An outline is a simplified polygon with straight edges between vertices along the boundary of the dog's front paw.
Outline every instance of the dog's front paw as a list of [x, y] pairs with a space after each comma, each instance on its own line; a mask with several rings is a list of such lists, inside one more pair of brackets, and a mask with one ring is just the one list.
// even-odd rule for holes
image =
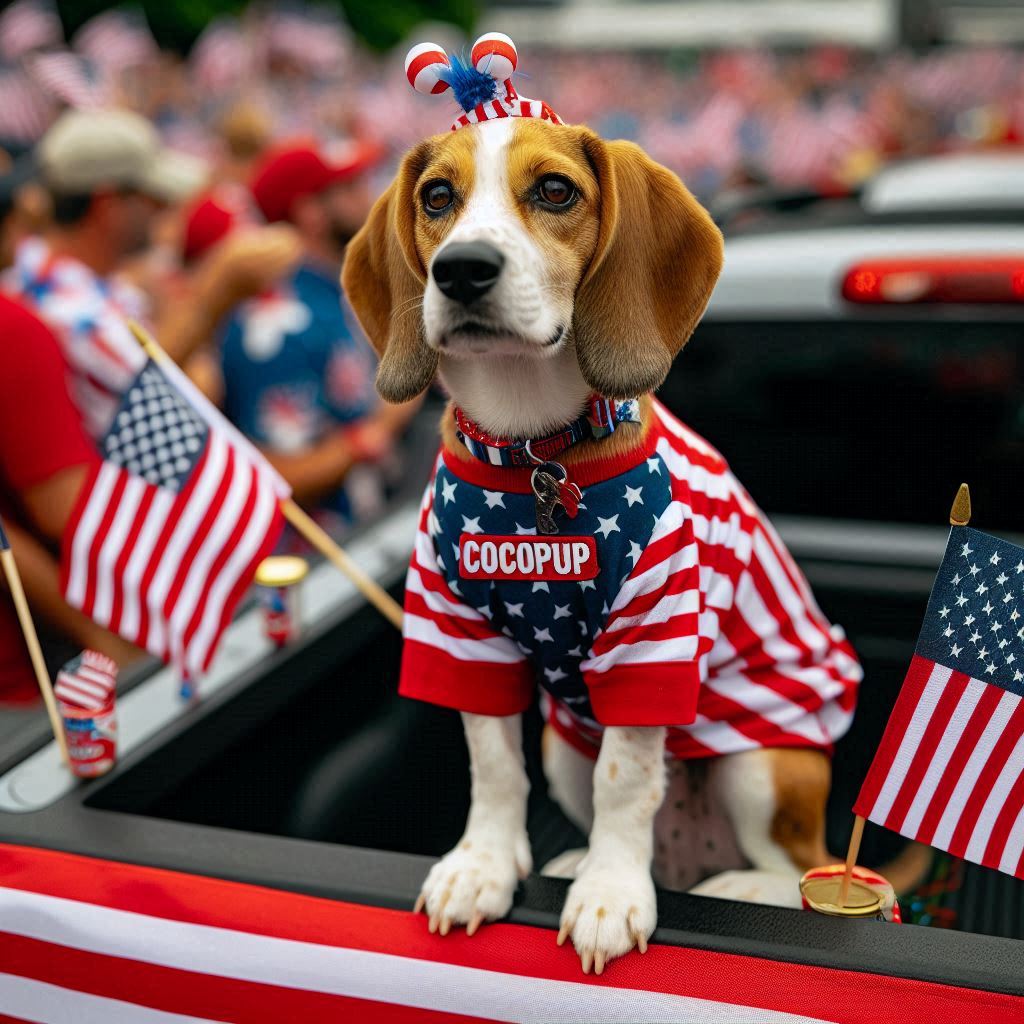
[[507, 843], [483, 842], [467, 838], [435, 864], [425, 880], [415, 907], [415, 913], [425, 909], [429, 917], [429, 931], [447, 935], [453, 925], [467, 924], [467, 934], [472, 936], [483, 922], [503, 917], [509, 911], [518, 880], [525, 877], [531, 869], [531, 859], [527, 837], [523, 835]]
[[562, 913], [558, 944], [562, 945], [570, 935], [586, 974], [593, 965], [596, 974], [601, 974], [607, 961], [624, 954], [636, 946], [641, 953], [646, 952], [648, 939], [655, 929], [657, 917], [655, 891], [650, 873], [642, 869], [624, 870], [620, 867], [583, 864], [578, 878], [570, 887]]

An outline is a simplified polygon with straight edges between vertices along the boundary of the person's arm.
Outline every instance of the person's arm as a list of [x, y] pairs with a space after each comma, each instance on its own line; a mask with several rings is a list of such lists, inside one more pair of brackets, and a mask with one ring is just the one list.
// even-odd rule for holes
[[355, 451], [342, 430], [336, 430], [315, 445], [299, 453], [285, 454], [264, 448], [262, 452], [271, 464], [291, 486], [294, 500], [300, 504], [315, 501], [337, 489], [357, 459]]
[[[34, 615], [84, 649], [92, 649], [109, 656], [122, 667], [142, 657], [143, 652], [114, 634], [104, 629], [65, 601], [61, 590], [59, 566], [53, 555], [29, 533], [15, 523], [7, 522], [5, 526], [27, 598]], [[6, 579], [1, 583], [6, 589]]]
[[186, 300], [168, 303], [158, 313], [157, 336], [168, 355], [181, 366], [195, 351], [212, 340], [221, 322], [238, 303], [264, 290], [290, 270], [300, 257], [300, 247], [294, 231], [285, 224], [240, 231], [221, 242], [199, 266], [192, 277]]

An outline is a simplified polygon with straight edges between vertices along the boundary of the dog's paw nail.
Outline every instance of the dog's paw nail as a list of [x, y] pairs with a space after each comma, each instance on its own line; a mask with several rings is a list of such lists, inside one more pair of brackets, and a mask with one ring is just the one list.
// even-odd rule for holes
[[432, 915], [429, 920], [428, 929], [431, 934], [437, 933], [438, 923], [438, 919], [437, 915]]
[[640, 954], [643, 954], [647, 952], [648, 946], [646, 938], [642, 934], [638, 933], [634, 936], [636, 937], [637, 949]]
[[597, 951], [595, 955], [594, 966], [595, 975], [601, 975], [605, 966], [605, 959], [604, 955], [601, 951]]
[[439, 930], [440, 935], [445, 936], [449, 934], [451, 927], [451, 919], [447, 917], [444, 917], [441, 922]]
[[426, 903], [426, 896], [421, 892], [415, 903], [413, 910], [413, 914], [418, 914], [423, 911]]
[[588, 949], [581, 952], [581, 961], [584, 974], [589, 974], [591, 969], [593, 958], [593, 953]]
[[467, 936], [472, 937], [477, 931], [485, 918], [478, 911], [468, 925], [466, 931]]
[[558, 946], [563, 946], [565, 943], [571, 930], [571, 926], [568, 924], [562, 924], [556, 940]]

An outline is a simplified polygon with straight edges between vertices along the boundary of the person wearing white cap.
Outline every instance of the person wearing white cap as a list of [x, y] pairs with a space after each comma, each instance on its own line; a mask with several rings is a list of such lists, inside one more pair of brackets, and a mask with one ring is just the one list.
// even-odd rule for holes
[[[125, 261], [147, 249], [155, 217], [168, 206], [180, 204], [205, 184], [206, 167], [194, 158], [165, 148], [152, 124], [140, 115], [124, 110], [69, 110], [56, 121], [40, 141], [35, 154], [38, 178], [52, 197], [53, 224], [43, 237], [28, 238], [17, 250], [15, 264], [7, 276], [7, 288], [22, 297], [57, 334], [72, 371], [72, 396], [94, 438], [106, 433], [124, 391], [139, 370], [140, 348], [125, 323], [127, 319], [148, 320], [148, 300], [121, 276]], [[181, 360], [212, 335], [220, 318], [237, 298], [232, 266], [223, 262], [210, 268], [189, 302], [167, 319], [175, 328], [156, 332], [173, 356]]]

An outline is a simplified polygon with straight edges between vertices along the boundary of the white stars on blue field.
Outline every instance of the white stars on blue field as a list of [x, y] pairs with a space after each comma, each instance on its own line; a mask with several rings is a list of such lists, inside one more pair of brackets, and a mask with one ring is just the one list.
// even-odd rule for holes
[[[918, 644], [919, 654], [973, 677], [1024, 696], [1024, 672], [1017, 666], [1024, 664], [1024, 624], [1019, 624], [1024, 606], [1024, 561], [1021, 549], [998, 538], [963, 527], [956, 527], [937, 577]], [[953, 607], [964, 610], [962, 621], [950, 614]], [[966, 580], [972, 585], [961, 587]]]

